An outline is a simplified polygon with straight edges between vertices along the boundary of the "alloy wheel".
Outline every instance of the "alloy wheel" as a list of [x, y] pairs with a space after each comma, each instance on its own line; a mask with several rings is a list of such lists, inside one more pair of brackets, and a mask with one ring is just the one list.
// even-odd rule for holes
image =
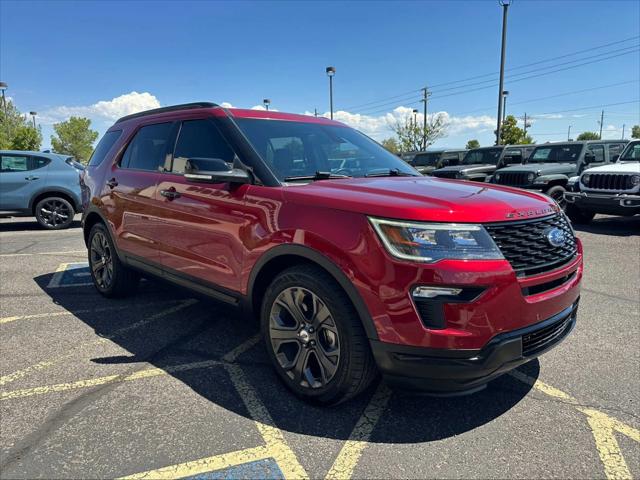
[[305, 288], [293, 287], [284, 290], [278, 295], [272, 306], [269, 319], [269, 335], [272, 348], [278, 362], [289, 378], [302, 387], [316, 389], [326, 386], [336, 374], [340, 358], [340, 343], [338, 330], [329, 308], [317, 295]]
[[101, 232], [96, 232], [92, 239], [90, 249], [90, 267], [97, 285], [102, 289], [107, 289], [111, 286], [113, 278], [113, 258], [111, 248], [105, 235]]
[[56, 227], [68, 222], [71, 216], [71, 212], [68, 205], [66, 203], [56, 199], [49, 199], [40, 207], [40, 213], [43, 223], [51, 227]]

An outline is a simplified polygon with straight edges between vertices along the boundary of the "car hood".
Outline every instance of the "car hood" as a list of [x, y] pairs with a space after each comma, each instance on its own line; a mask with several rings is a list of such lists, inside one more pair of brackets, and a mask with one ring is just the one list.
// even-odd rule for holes
[[577, 171], [576, 170], [576, 164], [568, 163], [551, 163], [547, 164], [541, 163], [532, 163], [528, 164], [524, 164], [507, 167], [499, 170], [501, 172], [523, 172], [527, 173], [532, 172], [536, 173], [540, 171], [540, 175], [565, 174]]
[[633, 162], [623, 162], [595, 167], [585, 170], [584, 174], [585, 173], [640, 173], [640, 162], [637, 161]]
[[440, 179], [431, 177], [387, 177], [383, 178], [363, 178], [324, 180], [302, 185], [290, 185], [284, 189], [285, 200], [312, 207], [321, 207], [356, 212], [379, 217], [419, 221], [456, 222], [495, 222], [504, 221], [514, 218], [543, 216], [558, 211], [557, 205], [546, 196], [533, 192], [507, 187], [461, 181]]

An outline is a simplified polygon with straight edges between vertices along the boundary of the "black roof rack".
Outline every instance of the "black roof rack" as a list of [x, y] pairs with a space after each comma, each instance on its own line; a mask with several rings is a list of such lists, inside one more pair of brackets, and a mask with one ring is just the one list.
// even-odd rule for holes
[[125, 121], [135, 118], [156, 114], [174, 111], [183, 110], [202, 108], [211, 108], [220, 106], [211, 102], [210, 102], [193, 102], [195, 103], [180, 104], [171, 106], [148, 110], [132, 114], [122, 117], [115, 122], [116, 124]]

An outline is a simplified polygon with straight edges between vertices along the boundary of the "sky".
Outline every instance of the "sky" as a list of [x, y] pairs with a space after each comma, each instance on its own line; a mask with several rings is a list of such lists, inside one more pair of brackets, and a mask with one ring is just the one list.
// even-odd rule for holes
[[[196, 101], [208, 101], [245, 108], [261, 108], [262, 98], [270, 98], [272, 108], [286, 112], [329, 115], [327, 66], [334, 66], [334, 117], [379, 140], [392, 136], [390, 125], [419, 109], [418, 122], [422, 122], [421, 88], [427, 86], [432, 93], [428, 103], [429, 115], [443, 114], [448, 122], [447, 135], [433, 146], [449, 148], [464, 146], [469, 139], [478, 139], [483, 146], [493, 144], [496, 119], [502, 12], [497, 0], [382, 1], [324, 2], [288, 1], [56, 1], [0, 0], [0, 80], [9, 84], [6, 93], [22, 112], [35, 111], [44, 137], [43, 148], [49, 147], [53, 124], [74, 115], [87, 116], [101, 135], [118, 117], [149, 108]], [[529, 132], [536, 142], [565, 140], [570, 125], [572, 138], [584, 130], [598, 131], [601, 112], [604, 108], [603, 138], [621, 138], [623, 123], [628, 136], [632, 124], [640, 124], [640, 1], [515, 0], [508, 14], [505, 90], [509, 91], [506, 114], [531, 118]]]

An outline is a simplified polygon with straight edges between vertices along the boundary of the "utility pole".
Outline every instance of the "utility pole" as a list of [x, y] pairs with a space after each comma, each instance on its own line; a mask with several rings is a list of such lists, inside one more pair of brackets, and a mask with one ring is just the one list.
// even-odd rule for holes
[[625, 126], [625, 124], [623, 124], [622, 131], [622, 135], [621, 139], [624, 140]]
[[524, 118], [524, 134], [526, 137], [527, 131], [527, 129], [531, 126], [528, 122], [528, 119], [527, 114], [525, 111]]
[[508, 8], [512, 0], [500, 0], [500, 4], [503, 8], [502, 36], [501, 55], [498, 100], [497, 117], [496, 140], [496, 145], [500, 145], [500, 136], [502, 124], [504, 80], [505, 59], [506, 53], [506, 40], [507, 22]]
[[314, 108], [314, 116], [317, 117], [318, 115], [317, 108]]
[[603, 121], [604, 115], [604, 111], [603, 109], [601, 113], [600, 126], [599, 139], [602, 140]]
[[423, 94], [423, 99], [420, 101], [423, 102], [423, 134], [422, 149], [426, 151], [427, 135], [427, 106], [428, 98], [431, 94], [425, 86], [422, 90]]
[[570, 125], [569, 124], [568, 129], [567, 141], [571, 141], [570, 135], [571, 129], [572, 126]]

